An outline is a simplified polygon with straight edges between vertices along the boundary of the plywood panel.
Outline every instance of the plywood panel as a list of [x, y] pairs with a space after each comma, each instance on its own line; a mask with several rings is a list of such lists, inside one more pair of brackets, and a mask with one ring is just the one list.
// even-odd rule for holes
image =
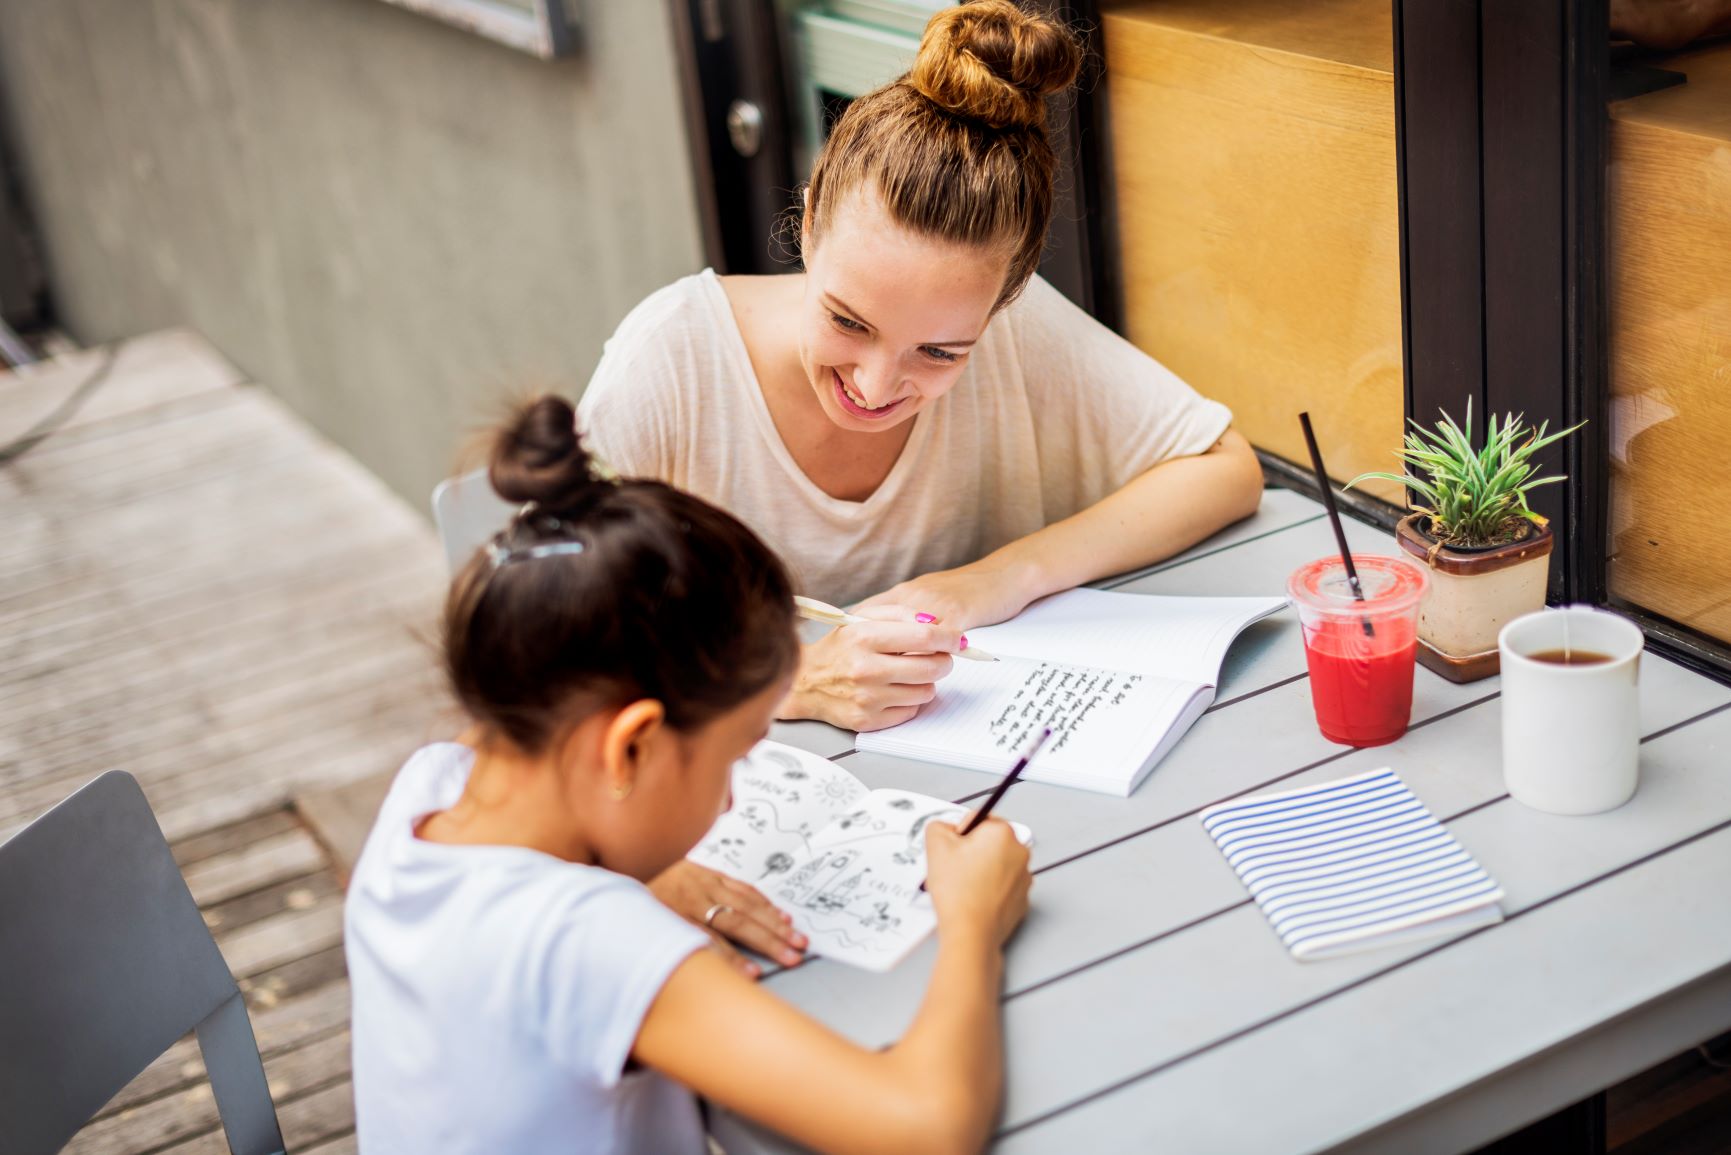
[[[1239, 429], [1258, 445], [1297, 462], [1307, 459], [1295, 415], [1310, 409], [1332, 473], [1342, 479], [1368, 469], [1393, 469], [1403, 415], [1391, 12], [1386, 0], [1331, 0], [1299, 6], [1265, 0], [1145, 0], [1109, 7], [1103, 20], [1129, 338], [1204, 392], [1233, 408]], [[1396, 486], [1372, 485], [1371, 492], [1396, 501]]]
[[1731, 642], [1731, 472], [1724, 460], [1731, 439], [1731, 44], [1722, 43], [1674, 58], [1666, 65], [1687, 73], [1687, 85], [1612, 105], [1609, 187], [1612, 498], [1610, 579], [1614, 595]]

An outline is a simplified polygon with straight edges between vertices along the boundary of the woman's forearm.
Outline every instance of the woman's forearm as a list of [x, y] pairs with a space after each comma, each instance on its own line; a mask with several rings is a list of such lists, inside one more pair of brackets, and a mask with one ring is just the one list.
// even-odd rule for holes
[[1172, 459], [1153, 467], [1095, 505], [1006, 546], [965, 568], [992, 573], [1017, 585], [1027, 602], [1106, 576], [1146, 566], [1184, 550], [1229, 524], [1255, 513], [1263, 485], [1260, 463], [1243, 437], [1230, 429], [1212, 451], [1200, 455]]

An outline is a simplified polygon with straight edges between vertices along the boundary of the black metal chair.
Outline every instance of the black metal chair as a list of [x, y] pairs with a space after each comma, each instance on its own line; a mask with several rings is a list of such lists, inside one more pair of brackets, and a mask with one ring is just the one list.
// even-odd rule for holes
[[48, 1155], [59, 1150], [94, 1113], [188, 1030], [195, 1029], [230, 1149], [237, 1155], [281, 1155], [284, 1145], [242, 995], [197, 908], [143, 793], [132, 775], [112, 770], [89, 783], [0, 847], [0, 1155]]

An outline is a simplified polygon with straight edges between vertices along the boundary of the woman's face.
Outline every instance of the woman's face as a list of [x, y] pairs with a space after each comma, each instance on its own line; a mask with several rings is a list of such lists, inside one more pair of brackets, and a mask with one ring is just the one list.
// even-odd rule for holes
[[953, 387], [991, 316], [1008, 269], [1008, 256], [991, 249], [952, 243], [917, 235], [892, 220], [875, 196], [856, 195], [836, 206], [822, 236], [807, 234], [805, 298], [800, 323], [800, 355], [806, 377], [827, 417], [841, 429], [878, 433], [906, 421]]

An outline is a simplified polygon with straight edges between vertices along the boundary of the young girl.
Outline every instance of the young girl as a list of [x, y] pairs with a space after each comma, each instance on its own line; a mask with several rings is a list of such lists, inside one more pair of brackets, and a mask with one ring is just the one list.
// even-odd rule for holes
[[939, 951], [926, 1000], [903, 1041], [885, 1052], [864, 1051], [775, 999], [709, 948], [706, 932], [662, 906], [645, 885], [678, 863], [729, 803], [730, 766], [763, 736], [798, 662], [789, 579], [778, 559], [734, 517], [656, 481], [598, 481], [576, 437], [570, 405], [542, 397], [499, 435], [490, 473], [497, 492], [524, 508], [454, 579], [442, 626], [449, 679], [475, 725], [460, 741], [424, 747], [400, 770], [356, 868], [346, 908], [346, 946], [353, 993], [353, 1068], [360, 1149], [368, 1153], [702, 1153], [705, 1143], [695, 1092], [823, 1151], [898, 1152], [977, 1149], [986, 1139], [1002, 1086], [998, 1011], [1002, 943], [1027, 910], [1027, 854], [1004, 823], [988, 821], [964, 839], [940, 823], [927, 826], [928, 886], [938, 919]]
[[966, 629], [1010, 617], [1036, 598], [1173, 554], [1256, 509], [1263, 484], [1258, 463], [1224, 407], [1201, 397], [1175, 375], [1092, 319], [1035, 275], [1053, 208], [1054, 154], [1044, 126], [1046, 98], [1073, 83], [1081, 51], [1063, 25], [1025, 13], [1009, 0], [981, 0], [935, 14], [908, 75], [853, 102], [836, 124], [809, 177], [799, 235], [804, 272], [771, 277], [690, 276], [651, 295], [619, 325], [581, 401], [582, 421], [598, 454], [625, 473], [664, 479], [734, 512], [787, 560], [804, 592], [843, 606], [867, 598], [865, 615], [890, 619], [840, 628], [807, 648], [782, 715], [819, 718], [854, 730], [884, 727], [910, 718], [932, 695]]

